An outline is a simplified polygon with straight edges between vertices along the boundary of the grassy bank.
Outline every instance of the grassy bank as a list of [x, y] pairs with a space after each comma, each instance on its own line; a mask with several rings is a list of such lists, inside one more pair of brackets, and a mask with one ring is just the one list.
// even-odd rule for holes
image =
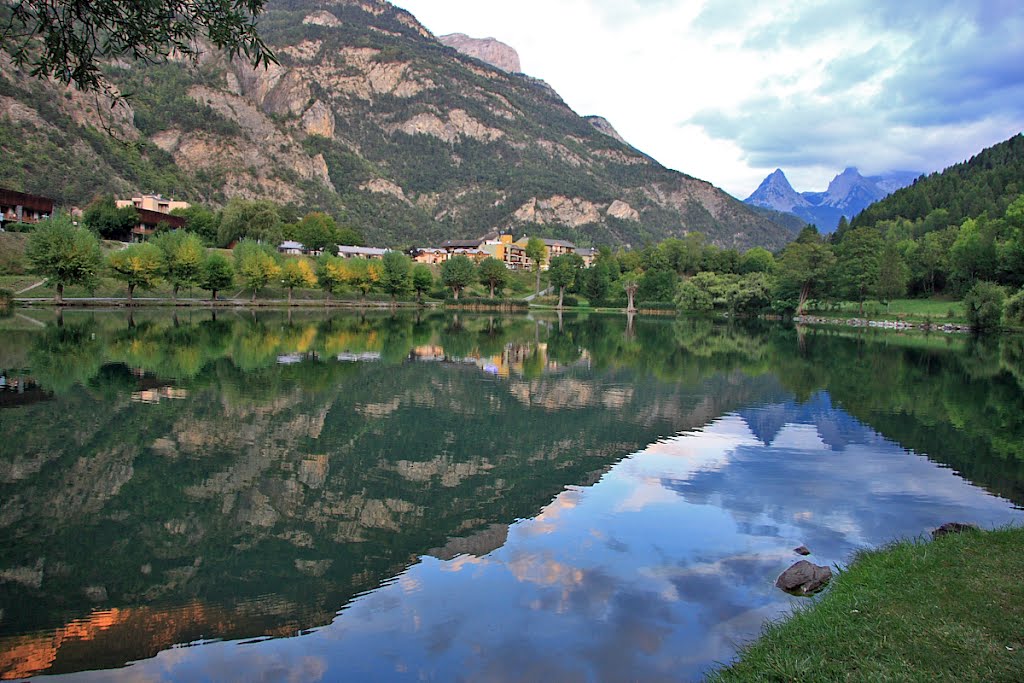
[[966, 315], [962, 301], [936, 297], [925, 299], [900, 299], [885, 303], [874, 301], [865, 302], [862, 316], [859, 303], [846, 301], [837, 303], [831, 306], [824, 306], [807, 310], [807, 314], [841, 318], [864, 318], [880, 320], [902, 320], [910, 322], [959, 323], [966, 323]]
[[782, 622], [768, 625], [761, 639], [742, 650], [738, 663], [709, 675], [711, 683], [771, 681], [963, 681], [1007, 682], [1024, 680], [1024, 528], [946, 536], [931, 542], [905, 542], [859, 555], [847, 570], [841, 573], [821, 598]]

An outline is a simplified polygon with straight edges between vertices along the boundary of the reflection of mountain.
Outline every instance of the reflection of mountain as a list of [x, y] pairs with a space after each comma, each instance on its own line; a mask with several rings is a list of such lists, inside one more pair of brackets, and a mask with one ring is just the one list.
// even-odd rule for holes
[[847, 445], [869, 443], [877, 438], [875, 432], [862, 424], [844, 411], [836, 410], [826, 392], [819, 392], [803, 402], [790, 401], [748, 408], [738, 412], [752, 432], [763, 444], [770, 446], [785, 426], [798, 424], [813, 425], [820, 439], [834, 451], [844, 451]]
[[[500, 545], [508, 523], [534, 515], [567, 485], [592, 483], [618, 459], [661, 437], [698, 426], [714, 416], [779, 392], [774, 380], [725, 377], [703, 358], [691, 358], [681, 381], [658, 381], [627, 366], [596, 371], [570, 361], [583, 353], [543, 327], [506, 325], [501, 336], [465, 325], [454, 336], [443, 317], [415, 333], [413, 320], [335, 320], [319, 325], [314, 335], [269, 321], [134, 332], [74, 331], [41, 337], [41, 348], [63, 353], [79, 341], [100, 359], [83, 359], [74, 376], [84, 378], [86, 387], [63, 385], [53, 400], [7, 412], [0, 428], [0, 650], [22, 653], [5, 664], [5, 676], [37, 665], [52, 672], [144, 657], [181, 640], [279, 635], [326, 624], [352, 597], [381, 583], [424, 554], [484, 553]], [[545, 343], [545, 355], [523, 351], [518, 375], [505, 379], [438, 363], [390, 362], [390, 357], [406, 358], [417, 333], [424, 344], [447, 340], [465, 344], [465, 357]], [[135, 617], [93, 629], [95, 604], [119, 606], [116, 615], [143, 614], [153, 627], [137, 630]], [[172, 386], [179, 400], [133, 402], [143, 387]], [[614, 348], [624, 342], [624, 327], [613, 317], [608, 326], [589, 329]], [[380, 352], [381, 363], [338, 362], [338, 354]], [[168, 371], [167, 379], [139, 376], [122, 365]], [[305, 354], [299, 362], [279, 364], [281, 355]], [[652, 346], [651, 367], [664, 351]], [[603, 363], [624, 357], [616, 350]], [[170, 334], [176, 345], [160, 344]]]

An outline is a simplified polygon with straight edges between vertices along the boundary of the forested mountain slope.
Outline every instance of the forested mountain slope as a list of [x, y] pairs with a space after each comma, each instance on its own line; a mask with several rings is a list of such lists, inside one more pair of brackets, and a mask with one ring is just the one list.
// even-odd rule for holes
[[297, 211], [326, 210], [363, 232], [370, 242], [392, 245], [422, 244], [445, 238], [477, 236], [498, 227], [568, 238], [583, 243], [633, 244], [700, 231], [721, 247], [782, 246], [793, 234], [708, 183], [668, 169], [577, 115], [544, 82], [497, 69], [440, 43], [408, 13], [380, 0], [273, 0], [260, 20], [260, 30], [281, 61], [267, 70], [255, 70], [210, 52], [197, 65], [116, 63], [109, 66], [109, 77], [128, 97], [126, 106], [32, 80], [4, 59], [0, 77], [0, 186], [52, 196], [62, 203], [83, 205], [98, 193], [159, 192], [219, 206], [231, 197], [264, 198], [295, 206]]

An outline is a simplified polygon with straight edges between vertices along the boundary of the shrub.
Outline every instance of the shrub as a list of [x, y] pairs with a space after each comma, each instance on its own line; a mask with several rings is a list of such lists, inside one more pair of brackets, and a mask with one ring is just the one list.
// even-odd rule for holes
[[1003, 323], [1008, 326], [1019, 327], [1024, 327], [1024, 290], [1023, 288], [1006, 301], [1003, 313]]
[[676, 311], [678, 307], [676, 303], [665, 301], [649, 301], [645, 302], [640, 302], [636, 304], [637, 310]]
[[967, 319], [972, 328], [979, 331], [990, 330], [999, 326], [1003, 316], [1005, 293], [1002, 287], [991, 282], [979, 281], [970, 289], [963, 302], [966, 312]]
[[0, 309], [9, 309], [13, 305], [14, 297], [14, 293], [10, 290], [4, 289], [0, 289]]

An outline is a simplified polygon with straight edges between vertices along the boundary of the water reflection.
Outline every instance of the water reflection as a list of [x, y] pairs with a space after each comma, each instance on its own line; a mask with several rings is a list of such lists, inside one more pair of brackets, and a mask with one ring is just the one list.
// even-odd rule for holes
[[[1024, 502], [1019, 348], [1012, 339], [993, 347], [932, 338], [810, 333], [802, 342], [788, 329], [601, 316], [542, 319], [429, 315], [335, 317], [196, 314], [176, 320], [154, 315], [67, 314], [63, 326], [18, 334], [20, 349], [0, 347], [3, 373], [45, 398], [0, 403], [0, 677], [108, 668], [144, 659], [123, 672], [82, 673], [85, 679], [247, 680], [292, 674], [304, 680], [436, 678], [655, 680], [697, 676], [789, 603], [770, 585], [797, 545], [807, 543], [820, 563], [841, 562], [854, 550], [958, 518], [990, 525], [1020, 518], [1007, 501]], [[276, 638], [254, 644], [217, 643], [263, 637]], [[208, 644], [184, 650], [169, 647], [198, 640]]]

